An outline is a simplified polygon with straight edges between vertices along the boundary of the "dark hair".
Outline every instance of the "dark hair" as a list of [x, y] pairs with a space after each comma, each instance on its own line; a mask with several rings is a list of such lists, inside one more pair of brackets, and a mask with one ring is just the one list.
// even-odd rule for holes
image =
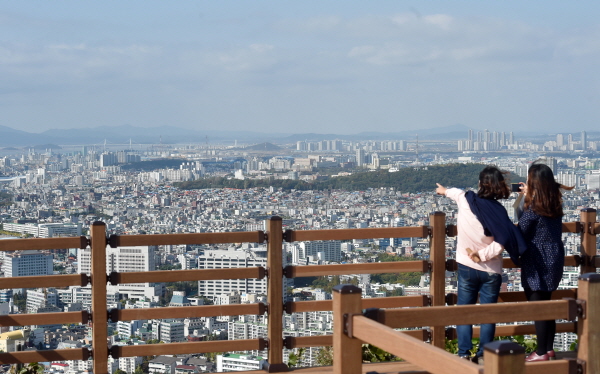
[[545, 164], [533, 162], [528, 171], [527, 188], [527, 194], [525, 197], [525, 208], [530, 208], [538, 215], [554, 218], [563, 216], [562, 201], [562, 193], [559, 189], [570, 190], [575, 187], [568, 187], [556, 182], [551, 168]]
[[495, 166], [487, 166], [479, 173], [479, 189], [477, 194], [480, 198], [491, 199], [495, 200], [508, 198], [510, 195], [510, 190], [508, 185], [505, 180], [504, 175], [507, 172], [503, 172]]

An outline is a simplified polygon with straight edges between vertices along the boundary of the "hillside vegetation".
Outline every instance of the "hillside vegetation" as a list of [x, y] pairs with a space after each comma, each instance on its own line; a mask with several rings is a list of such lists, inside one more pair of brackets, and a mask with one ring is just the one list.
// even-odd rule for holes
[[[359, 191], [371, 188], [392, 187], [403, 192], [417, 193], [436, 190], [436, 182], [449, 187], [468, 188], [476, 188], [479, 172], [486, 166], [482, 164], [449, 164], [451, 165], [431, 166], [424, 168], [405, 168], [393, 173], [384, 170], [374, 171], [357, 172], [349, 176], [336, 177], [311, 183], [297, 180], [276, 180], [272, 179], [254, 180], [250, 179], [242, 180], [222, 178], [210, 178], [193, 181], [177, 183], [175, 185], [183, 189], [195, 189], [228, 188], [242, 189], [258, 187], [270, 187], [281, 188], [285, 190], [295, 189], [300, 190], [318, 190], [337, 189], [351, 191]], [[512, 174], [508, 178], [514, 183], [525, 180]]]

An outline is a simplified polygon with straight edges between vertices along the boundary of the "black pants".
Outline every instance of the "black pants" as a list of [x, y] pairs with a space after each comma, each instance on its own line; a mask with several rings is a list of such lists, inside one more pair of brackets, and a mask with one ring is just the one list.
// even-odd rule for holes
[[[545, 321], [534, 321], [538, 344], [536, 352], [538, 355], [542, 355], [553, 349], [554, 338], [556, 333], [556, 320], [549, 320]], [[528, 301], [547, 301], [551, 299], [552, 291], [533, 291], [529, 289], [525, 289], [526, 297]]]

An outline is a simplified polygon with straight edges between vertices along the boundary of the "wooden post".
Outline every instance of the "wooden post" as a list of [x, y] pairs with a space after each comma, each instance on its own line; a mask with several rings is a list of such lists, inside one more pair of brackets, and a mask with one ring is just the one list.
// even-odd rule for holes
[[[446, 215], [442, 212], [435, 212], [430, 215], [431, 237], [430, 251], [431, 273], [430, 293], [431, 297], [431, 306], [445, 306], [445, 244], [446, 232], [445, 219]], [[441, 348], [445, 348], [445, 326], [431, 326], [431, 339], [434, 346]]]
[[351, 319], [353, 314], [361, 314], [362, 310], [361, 289], [353, 285], [338, 285], [333, 288], [333, 326], [334, 330], [333, 337], [333, 374], [362, 374], [362, 341], [358, 339], [352, 338], [347, 335], [346, 320]]
[[595, 225], [596, 221], [596, 210], [591, 208], [586, 208], [581, 210], [581, 222], [583, 226], [581, 238], [581, 256], [583, 260], [580, 270], [580, 274], [595, 273], [596, 271], [595, 265], [592, 262], [592, 258], [597, 254], [596, 243]]
[[594, 273], [583, 274], [579, 277], [578, 294], [578, 300], [584, 301], [581, 305], [581, 310], [584, 314], [579, 316], [577, 321], [578, 339], [577, 359], [585, 362], [586, 373], [600, 373], [600, 343], [600, 274]]
[[283, 254], [282, 243], [283, 237], [281, 217], [273, 216], [267, 222], [268, 239], [267, 268], [267, 291], [268, 313], [268, 337], [269, 341], [268, 350], [268, 362], [265, 367], [266, 372], [281, 372], [289, 370], [287, 365], [283, 361], [283, 297], [284, 293], [283, 286]]
[[525, 374], [525, 348], [517, 344], [506, 340], [504, 341], [494, 341], [485, 345], [484, 350], [484, 370], [485, 374], [504, 374], [508, 373], [515, 374]]
[[106, 225], [102, 222], [94, 222], [91, 226], [91, 275], [92, 297], [92, 339], [93, 373], [108, 373], [108, 350], [107, 331], [108, 317], [106, 304], [107, 290], [106, 244], [107, 246], [106, 233]]

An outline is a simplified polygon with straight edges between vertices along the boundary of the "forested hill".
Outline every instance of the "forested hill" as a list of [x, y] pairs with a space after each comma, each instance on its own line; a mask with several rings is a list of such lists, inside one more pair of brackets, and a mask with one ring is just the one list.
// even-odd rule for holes
[[[365, 190], [370, 188], [393, 187], [402, 192], [418, 193], [417, 192], [435, 191], [436, 182], [448, 187], [469, 188], [476, 188], [479, 172], [486, 166], [481, 164], [453, 164], [440, 166], [431, 166], [419, 168], [404, 168], [392, 173], [384, 170], [374, 171], [357, 172], [349, 176], [336, 177], [325, 180], [310, 183], [297, 180], [254, 180], [250, 179], [242, 180], [222, 178], [211, 178], [188, 182], [176, 183], [177, 187], [184, 189], [233, 188], [240, 189], [272, 186], [278, 188], [304, 190], [317, 190], [338, 189], [350, 191], [356, 191]], [[510, 182], [524, 181], [524, 179], [512, 174], [509, 176]]]

